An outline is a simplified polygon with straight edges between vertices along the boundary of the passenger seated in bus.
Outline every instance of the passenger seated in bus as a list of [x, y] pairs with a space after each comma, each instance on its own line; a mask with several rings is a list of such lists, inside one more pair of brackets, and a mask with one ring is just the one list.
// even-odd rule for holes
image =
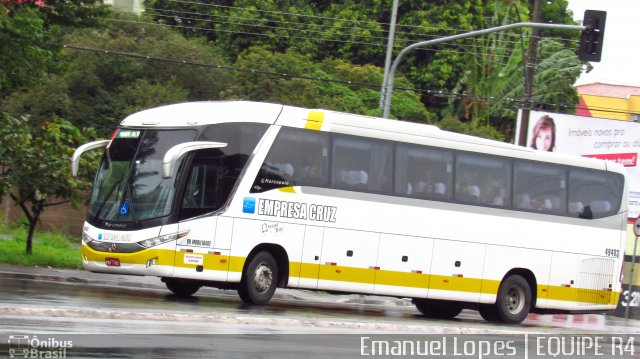
[[353, 171], [347, 171], [345, 175], [345, 183], [350, 186], [359, 186], [357, 187], [365, 186], [368, 182], [368, 174], [363, 170], [355, 170]]
[[317, 159], [313, 161], [308, 165], [301, 167], [299, 173], [300, 179], [305, 180], [312, 183], [318, 183], [322, 182], [323, 171], [322, 160]]
[[277, 163], [272, 166], [276, 168], [284, 175], [285, 178], [289, 178], [289, 179], [293, 176], [294, 172], [294, 168], [292, 164], [288, 163]]
[[552, 201], [548, 198], [544, 198], [539, 196], [533, 199], [532, 204], [533, 209], [541, 211], [549, 211], [553, 209]]
[[435, 188], [434, 184], [430, 183], [428, 183], [424, 186], [424, 190], [421, 192], [424, 194], [430, 196], [434, 194], [435, 192]]
[[517, 200], [516, 203], [516, 207], [520, 209], [532, 209], [531, 201], [530, 196], [526, 193], [524, 193], [519, 195]]
[[496, 186], [494, 186], [490, 188], [488, 199], [489, 199], [488, 205], [489, 204], [500, 206], [504, 206], [504, 197], [501, 195], [502, 189]]
[[446, 194], [446, 187], [444, 183], [440, 182], [439, 182], [434, 185], [434, 196], [444, 198]]
[[470, 187], [467, 183], [463, 182], [459, 183], [456, 183], [455, 188], [455, 193], [454, 191], [455, 199], [457, 200], [465, 202], [469, 200], [469, 187]]
[[581, 213], [584, 207], [583, 203], [580, 201], [576, 202], [569, 202], [568, 204], [568, 208], [569, 212], [573, 214], [577, 214]]
[[471, 202], [477, 203], [480, 202], [480, 188], [477, 186], [475, 185], [471, 185], [473, 186], [469, 186], [468, 190], [469, 200]]

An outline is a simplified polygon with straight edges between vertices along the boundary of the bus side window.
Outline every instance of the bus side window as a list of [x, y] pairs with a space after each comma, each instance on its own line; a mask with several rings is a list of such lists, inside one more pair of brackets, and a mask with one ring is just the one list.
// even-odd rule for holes
[[221, 154], [216, 150], [204, 150], [197, 153], [192, 165], [182, 199], [182, 203], [180, 213], [180, 218], [184, 219], [214, 211], [222, 205], [220, 196], [223, 191], [221, 190], [222, 180], [221, 171], [222, 165]]
[[396, 151], [395, 182], [395, 186], [394, 193], [402, 195], [407, 195], [417, 198], [445, 200], [451, 198], [451, 193], [446, 189], [451, 188], [453, 156], [451, 152], [422, 146], [414, 145], [398, 144]]
[[326, 186], [328, 181], [328, 152], [329, 136], [325, 132], [283, 127], [278, 134], [265, 159], [251, 189], [251, 193], [262, 192], [273, 189], [290, 186]]
[[619, 203], [622, 196], [623, 179], [621, 175], [609, 172], [574, 168], [569, 171], [569, 188], [568, 211], [570, 216], [589, 219], [609, 216], [618, 212], [619, 209], [611, 204], [615, 203]]
[[511, 167], [511, 163], [507, 159], [494, 156], [479, 155], [468, 153], [461, 153], [456, 156], [456, 172], [455, 199], [460, 202], [480, 205], [502, 207], [506, 206], [510, 199]]
[[392, 181], [392, 169], [393, 145], [389, 142], [359, 137], [343, 135], [334, 135], [332, 154], [332, 184], [335, 188], [376, 193], [387, 193], [391, 191]]
[[545, 213], [562, 215], [566, 214], [567, 202], [567, 170], [561, 166], [524, 161], [517, 161], [514, 166], [514, 208]]

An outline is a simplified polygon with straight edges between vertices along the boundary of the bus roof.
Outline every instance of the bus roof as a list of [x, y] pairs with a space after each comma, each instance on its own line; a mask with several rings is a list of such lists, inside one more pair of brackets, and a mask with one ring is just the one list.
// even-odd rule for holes
[[167, 105], [141, 111], [130, 115], [123, 120], [120, 125], [130, 127], [188, 127], [229, 122], [248, 122], [273, 124], [283, 109], [283, 105], [257, 102], [237, 101], [205, 101], [201, 102], [190, 102]]
[[370, 137], [395, 141], [419, 144], [521, 158], [547, 162], [569, 164], [588, 168], [605, 169], [620, 173], [626, 172], [623, 166], [615, 163], [572, 155], [546, 152], [493, 140], [440, 130], [436, 126], [318, 109], [309, 109], [278, 104], [246, 101], [205, 101], [203, 102], [190, 102], [168, 105], [141, 111], [126, 117], [119, 125], [127, 127], [188, 127], [231, 122], [248, 122], [270, 124], [303, 128], [312, 128], [323, 131]]

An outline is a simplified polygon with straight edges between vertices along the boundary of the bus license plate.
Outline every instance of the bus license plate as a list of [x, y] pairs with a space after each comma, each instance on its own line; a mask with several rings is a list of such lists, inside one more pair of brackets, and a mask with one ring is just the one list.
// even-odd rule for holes
[[118, 267], [120, 266], [120, 262], [118, 258], [105, 258], [105, 264], [108, 266], [114, 266]]

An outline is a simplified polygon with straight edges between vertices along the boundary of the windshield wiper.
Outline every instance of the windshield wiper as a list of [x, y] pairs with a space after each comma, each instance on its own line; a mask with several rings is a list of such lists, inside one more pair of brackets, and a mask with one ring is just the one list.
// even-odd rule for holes
[[123, 176], [121, 176], [121, 178], [112, 185], [106, 196], [104, 201], [101, 204], [96, 214], [96, 218], [100, 220], [100, 215], [112, 194], [116, 188], [117, 187], [119, 191], [119, 189], [122, 182]]
[[132, 217], [132, 219], [136, 227], [139, 227], [139, 225], [135, 212], [134, 208], [134, 204], [135, 200], [133, 196], [133, 192], [130, 187], [131, 185], [129, 180], [125, 185], [125, 190], [128, 194], [128, 196], [130, 199], [129, 209]]

